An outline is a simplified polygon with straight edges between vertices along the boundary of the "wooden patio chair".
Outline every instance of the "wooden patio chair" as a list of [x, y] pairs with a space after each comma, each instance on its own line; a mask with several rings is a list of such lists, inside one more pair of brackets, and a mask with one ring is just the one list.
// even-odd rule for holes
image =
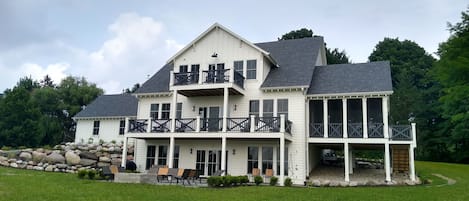
[[106, 166], [102, 167], [102, 174], [101, 172], [102, 176], [103, 176], [108, 180], [112, 180], [114, 179], [114, 175], [111, 170], [109, 166]]
[[178, 174], [179, 169], [177, 168], [169, 168], [167, 176], [169, 181], [170, 178], [170, 183], [172, 183], [172, 182]]
[[115, 174], [119, 173], [119, 170], [117, 166], [115, 165], [111, 165], [110, 167], [109, 165], [110, 170], [112, 173], [112, 174], [116, 175]]
[[251, 180], [254, 181], [254, 177], [259, 176], [260, 176], [260, 169], [258, 168], [253, 168], [252, 171], [251, 176]]
[[195, 169], [191, 169], [188, 177], [188, 181], [191, 180], [192, 180], [194, 183], [197, 178], [198, 180], [198, 177], [197, 170]]
[[264, 179], [271, 178], [273, 175], [273, 169], [266, 169], [264, 177]]
[[[190, 185], [189, 178], [191, 171], [190, 169], [186, 169], [179, 169], [178, 174], [179, 175], [175, 177], [178, 184], [180, 179], [181, 180], [183, 185], [185, 185], [184, 182], [185, 179]], [[180, 172], [182, 174], [180, 176], [179, 177]], [[182, 170], [182, 173], [181, 172], [181, 170]]]
[[170, 168], [162, 167], [158, 169], [157, 177], [157, 181], [160, 182], [160, 178], [162, 179], [166, 179], [164, 178], [168, 179], [168, 175], [169, 169]]

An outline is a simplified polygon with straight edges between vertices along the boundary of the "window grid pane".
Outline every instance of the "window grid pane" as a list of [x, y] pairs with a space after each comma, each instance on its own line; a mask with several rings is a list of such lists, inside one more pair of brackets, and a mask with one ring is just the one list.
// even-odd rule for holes
[[158, 116], [159, 104], [151, 104], [150, 113], [150, 117], [153, 119], [158, 119]]
[[257, 63], [256, 65], [256, 60], [247, 60], [247, 72], [246, 79], [256, 79], [256, 72], [257, 66], [256, 68]]
[[263, 103], [263, 117], [273, 117], [273, 100], [264, 100]]
[[258, 168], [258, 147], [248, 147], [248, 161], [247, 173], [250, 174], [252, 173], [252, 169], [254, 168]]
[[170, 104], [168, 103], [164, 103], [166, 104], [162, 104], [162, 110], [161, 119], [170, 119]]

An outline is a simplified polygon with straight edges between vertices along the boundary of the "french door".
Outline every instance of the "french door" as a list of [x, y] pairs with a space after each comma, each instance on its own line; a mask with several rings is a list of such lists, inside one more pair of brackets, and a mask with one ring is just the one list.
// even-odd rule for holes
[[[209, 176], [213, 175], [216, 171], [221, 170], [221, 150], [197, 150], [196, 163], [196, 168], [200, 175], [205, 176]], [[225, 165], [225, 169], [226, 171], [227, 164], [226, 162]], [[228, 157], [228, 154], [225, 155]], [[227, 162], [227, 157], [226, 160]]]

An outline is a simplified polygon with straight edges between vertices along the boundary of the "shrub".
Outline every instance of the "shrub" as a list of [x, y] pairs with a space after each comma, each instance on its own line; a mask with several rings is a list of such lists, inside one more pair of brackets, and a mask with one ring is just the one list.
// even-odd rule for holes
[[207, 184], [211, 187], [220, 187], [223, 182], [222, 181], [222, 177], [220, 176], [212, 176], [207, 179]]
[[287, 177], [284, 181], [284, 186], [291, 187], [292, 186], [292, 182], [291, 178]]
[[239, 183], [242, 185], [247, 184], [249, 181], [249, 179], [247, 175], [243, 175], [245, 176], [238, 176], [239, 180]]
[[84, 178], [88, 173], [88, 171], [86, 170], [79, 170], [77, 174], [79, 179], [84, 179]]
[[91, 181], [92, 180], [94, 179], [96, 175], [96, 171], [92, 170], [91, 170], [89, 171], [88, 172], [88, 177]]
[[278, 182], [278, 178], [274, 176], [273, 175], [270, 179], [270, 185], [273, 186], [277, 185]]
[[116, 144], [116, 141], [114, 140], [111, 141], [112, 144]]
[[103, 145], [105, 143], [104, 140], [100, 139], [99, 142], [100, 145]]
[[256, 185], [261, 185], [259, 184], [263, 183], [263, 178], [260, 176], [255, 176], [254, 179], [254, 181]]
[[240, 184], [241, 182], [240, 181], [240, 177], [238, 176], [230, 176], [231, 178], [231, 182], [233, 186], [236, 186]]
[[227, 176], [223, 176], [222, 179], [222, 183], [224, 187], [230, 187], [232, 184], [232, 176], [228, 175]]
[[12, 149], [11, 147], [7, 146], [2, 146], [1, 150], [8, 151]]

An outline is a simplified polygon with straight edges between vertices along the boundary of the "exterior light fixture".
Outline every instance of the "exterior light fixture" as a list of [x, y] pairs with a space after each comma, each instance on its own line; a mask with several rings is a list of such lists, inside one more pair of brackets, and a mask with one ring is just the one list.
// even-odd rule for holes
[[190, 154], [194, 153], [193, 152], [193, 148], [190, 148]]
[[218, 55], [215, 51], [211, 56], [211, 57], [216, 58], [218, 57]]
[[233, 149], [232, 152], [233, 155], [237, 154], [236, 153], [236, 149]]

